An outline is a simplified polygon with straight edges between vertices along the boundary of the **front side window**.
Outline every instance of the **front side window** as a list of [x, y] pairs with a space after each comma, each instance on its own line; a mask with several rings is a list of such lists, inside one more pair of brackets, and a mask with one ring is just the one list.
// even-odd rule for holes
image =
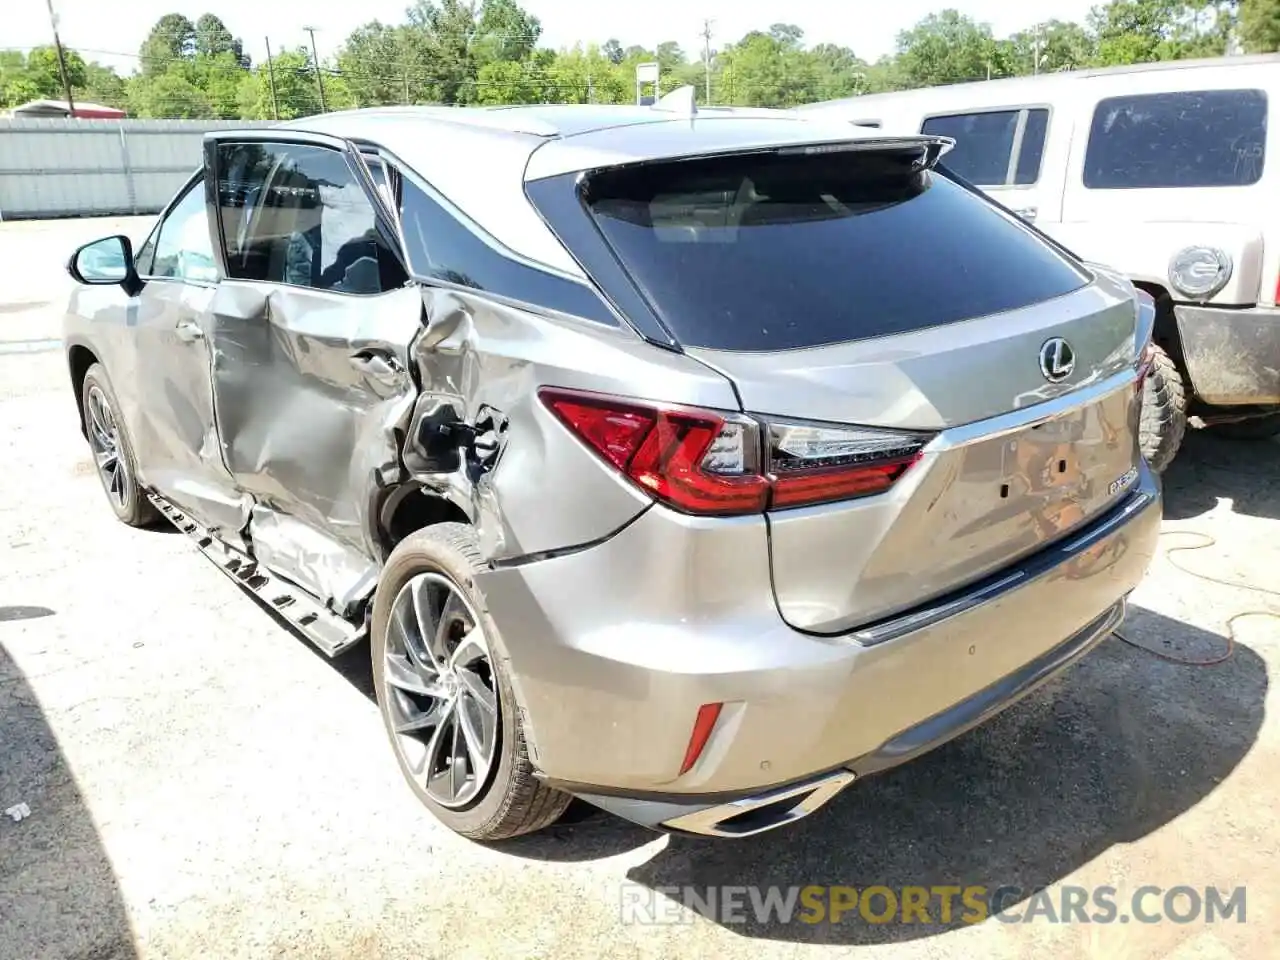
[[1267, 121], [1267, 97], [1263, 91], [1243, 89], [1166, 93], [1109, 98], [1101, 101], [1094, 112], [1083, 172], [1084, 186], [1093, 189], [1112, 189], [1246, 186], [1259, 182], [1264, 164]]
[[772, 350], [808, 347], [899, 334], [1024, 307], [1079, 289], [1088, 279], [1077, 267], [980, 196], [935, 173], [913, 167], [914, 156], [888, 151], [857, 153], [736, 156], [639, 165], [598, 174], [587, 180], [584, 197], [602, 234], [678, 340], [685, 345], [726, 350]]
[[199, 179], [185, 194], [160, 225], [154, 244], [154, 260], [147, 266], [148, 276], [155, 278], [169, 278], [208, 283], [217, 282], [217, 272], [209, 230], [204, 181]]
[[257, 142], [220, 144], [218, 193], [228, 273], [231, 278], [280, 283], [342, 293], [372, 295], [399, 285], [398, 267], [378, 232], [375, 210], [343, 154], [325, 147]]

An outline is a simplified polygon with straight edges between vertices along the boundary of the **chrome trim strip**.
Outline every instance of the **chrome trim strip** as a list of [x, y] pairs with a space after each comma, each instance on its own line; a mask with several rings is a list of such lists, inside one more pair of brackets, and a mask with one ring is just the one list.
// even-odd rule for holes
[[1124, 389], [1133, 389], [1137, 374], [1135, 369], [1127, 368], [1103, 380], [1073, 388], [1068, 392], [1056, 397], [988, 419], [944, 429], [924, 449], [924, 453], [949, 450], [1013, 433], [1056, 418], [1075, 409], [1095, 404], [1105, 397]]
[[[665, 821], [662, 826], [667, 829], [713, 837], [736, 838], [753, 836], [795, 822], [815, 812], [856, 779], [854, 772], [842, 769], [811, 781], [732, 801]], [[727, 821], [759, 809], [794, 799], [798, 800], [795, 804], [760, 824], [741, 829], [721, 826]]]

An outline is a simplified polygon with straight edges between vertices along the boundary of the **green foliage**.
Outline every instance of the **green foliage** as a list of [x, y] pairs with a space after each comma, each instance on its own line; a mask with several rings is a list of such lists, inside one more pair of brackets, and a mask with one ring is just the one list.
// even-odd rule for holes
[[[26, 59], [26, 76], [36, 91], [36, 98], [63, 99], [64, 89], [56, 49], [51, 46], [41, 46], [31, 50]], [[64, 51], [69, 82], [73, 88], [83, 86], [86, 81], [86, 65], [80, 54], [68, 50]]]
[[[1084, 24], [1049, 20], [1005, 38], [995, 38], [990, 27], [949, 8], [930, 15], [898, 35], [896, 53], [867, 64], [852, 49], [827, 42], [808, 46], [802, 29], [790, 23], [775, 23], [711, 52], [711, 102], [753, 106], [782, 107], [883, 91], [1109, 65], [1224, 55], [1238, 44], [1249, 52], [1280, 51], [1280, 0], [1105, 0], [1093, 9]], [[557, 50], [538, 47], [542, 23], [516, 0], [414, 0], [401, 23], [368, 22], [348, 35], [333, 62], [319, 64], [328, 109], [408, 103], [478, 104], [634, 102], [636, 64], [658, 62], [661, 94], [687, 83], [706, 101], [708, 74], [701, 47], [687, 51], [670, 39], [651, 49], [614, 39]], [[138, 72], [127, 79], [68, 50], [68, 68], [76, 97], [126, 108], [140, 117], [293, 118], [321, 111], [316, 67], [306, 46], [283, 50], [269, 63], [251, 65], [241, 43], [214, 12], [195, 19], [169, 12], [155, 23], [140, 48]], [[0, 52], [0, 107], [64, 94], [55, 50], [44, 46], [28, 53]]]
[[1280, 0], [1241, 0], [1239, 8], [1239, 26], [1240, 38], [1245, 51], [1251, 53], [1260, 53], [1280, 51]]
[[1014, 66], [1008, 45], [1000, 45], [994, 39], [989, 25], [976, 22], [953, 9], [946, 9], [937, 14], [931, 14], [910, 30], [900, 33], [897, 40], [899, 70], [910, 86], [928, 86], [977, 80], [1012, 75]]

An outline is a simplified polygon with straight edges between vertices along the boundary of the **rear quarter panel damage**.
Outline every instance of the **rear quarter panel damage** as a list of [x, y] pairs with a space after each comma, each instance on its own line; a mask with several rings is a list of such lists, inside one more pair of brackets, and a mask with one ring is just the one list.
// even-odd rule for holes
[[[404, 461], [414, 479], [456, 503], [474, 521], [487, 559], [507, 561], [586, 545], [607, 537], [631, 521], [651, 504], [648, 497], [587, 450], [538, 402], [538, 387], [549, 385], [737, 411], [736, 395], [727, 380], [692, 358], [651, 346], [628, 330], [555, 314], [543, 314], [461, 291], [423, 289], [429, 326], [412, 347], [422, 387], [409, 430]], [[480, 431], [480, 448], [453, 464], [432, 455], [433, 438], [451, 421], [470, 425]]]

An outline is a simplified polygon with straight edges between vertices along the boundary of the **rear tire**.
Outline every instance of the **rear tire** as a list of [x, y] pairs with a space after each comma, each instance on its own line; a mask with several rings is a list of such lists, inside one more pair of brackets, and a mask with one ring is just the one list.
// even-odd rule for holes
[[[474, 530], [463, 523], [440, 523], [410, 534], [393, 551], [385, 565], [375, 594], [371, 626], [371, 649], [374, 680], [380, 711], [401, 771], [419, 800], [448, 828], [467, 838], [484, 841], [502, 840], [535, 831], [554, 823], [568, 807], [572, 796], [550, 788], [536, 777], [510, 678], [510, 666], [501, 637], [473, 577], [485, 568]], [[489, 764], [474, 764], [459, 755], [472, 753], [464, 731], [452, 734], [453, 746], [439, 767], [438, 779], [432, 778], [434, 727], [424, 725], [411, 734], [396, 731], [414, 719], [423, 721], [450, 698], [433, 694], [420, 695], [405, 689], [404, 665], [417, 666], [426, 687], [447, 690], [459, 705], [461, 688], [473, 689], [477, 674], [487, 681], [485, 688], [496, 696], [496, 726]], [[446, 682], [444, 665], [434, 671], [428, 661], [433, 649], [419, 650], [417, 640], [431, 647], [427, 634], [462, 633], [465, 640], [476, 631], [481, 631], [487, 667], [471, 672], [466, 684], [456, 669]], [[420, 627], [424, 619], [412, 601], [431, 607], [431, 596], [448, 598], [450, 590], [461, 595], [458, 600], [443, 599], [439, 615], [428, 615], [432, 629]], [[460, 631], [440, 631], [439, 624], [449, 621], [450, 602], [461, 624]], [[470, 779], [464, 791], [451, 790], [455, 769]], [[416, 615], [408, 626], [391, 618], [405, 616], [411, 609]], [[416, 632], [412, 657], [403, 631]], [[417, 584], [425, 584], [436, 593], [411, 594]], [[424, 742], [422, 763], [416, 762], [417, 745]], [[463, 706], [457, 705], [450, 716], [464, 717]], [[451, 804], [449, 796], [465, 796], [464, 802]], [[426, 787], [448, 779], [451, 787]], [[483, 776], [471, 776], [474, 769], [486, 766]], [[451, 650], [464, 647], [455, 637]], [[465, 716], [481, 717], [473, 707]]]
[[1214, 434], [1231, 440], [1244, 441], [1260, 441], [1270, 439], [1280, 433], [1280, 412], [1240, 421], [1212, 424], [1207, 428]]
[[102, 365], [96, 362], [88, 369], [82, 382], [80, 402], [85, 430], [95, 465], [95, 470], [114, 513], [125, 524], [136, 527], [146, 527], [159, 522], [160, 516], [138, 483], [135, 456], [120, 412], [120, 407]]
[[1174, 362], [1163, 348], [1156, 346], [1151, 368], [1144, 383], [1140, 427], [1140, 444], [1143, 455], [1154, 472], [1163, 473], [1174, 458], [1182, 445], [1187, 425], [1186, 394], [1182, 376]]

